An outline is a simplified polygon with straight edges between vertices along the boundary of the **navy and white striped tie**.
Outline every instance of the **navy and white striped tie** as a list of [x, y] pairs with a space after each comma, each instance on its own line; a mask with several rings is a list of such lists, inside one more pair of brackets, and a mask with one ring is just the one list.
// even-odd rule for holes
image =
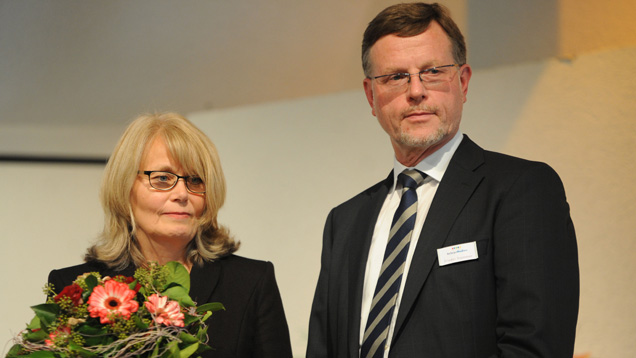
[[402, 184], [402, 198], [394, 215], [379, 277], [375, 288], [374, 295], [365, 329], [360, 358], [370, 358], [383, 357], [390, 324], [394, 311], [402, 279], [404, 268], [417, 211], [417, 197], [416, 188], [423, 183], [426, 175], [414, 169], [407, 169], [398, 175], [398, 183]]

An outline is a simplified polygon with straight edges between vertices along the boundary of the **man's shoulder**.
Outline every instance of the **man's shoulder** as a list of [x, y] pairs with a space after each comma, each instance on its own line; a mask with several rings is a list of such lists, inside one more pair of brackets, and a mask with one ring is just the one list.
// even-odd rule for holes
[[546, 175], [555, 176], [559, 176], [556, 172], [549, 164], [540, 161], [532, 160], [492, 151], [484, 151], [485, 167], [489, 169], [491, 173], [496, 173], [500, 175], [506, 175], [506, 174], [515, 176], [520, 175], [535, 175], [542, 176]]
[[558, 174], [551, 166], [544, 162], [533, 160], [499, 152], [483, 149], [469, 139], [464, 148], [459, 148], [449, 167], [450, 174], [449, 178], [466, 178], [466, 175], [474, 175], [482, 177], [491, 185], [501, 188], [508, 188], [516, 184], [528, 183], [529, 187], [538, 188], [544, 188], [548, 186], [556, 188], [562, 188], [563, 184]]
[[375, 200], [379, 195], [385, 196], [388, 191], [390, 186], [392, 183], [392, 172], [388, 177], [367, 188], [361, 192], [342, 203], [335, 208], [338, 209], [344, 209], [352, 207], [357, 207], [363, 205], [367, 203], [371, 200]]
[[529, 170], [544, 170], [553, 171], [549, 165], [543, 162], [524, 158], [513, 155], [495, 151], [484, 149], [478, 145], [466, 136], [451, 162], [459, 163], [463, 164], [470, 160], [474, 165], [475, 163], [480, 167], [476, 170], [485, 170], [501, 172], [521, 172]]

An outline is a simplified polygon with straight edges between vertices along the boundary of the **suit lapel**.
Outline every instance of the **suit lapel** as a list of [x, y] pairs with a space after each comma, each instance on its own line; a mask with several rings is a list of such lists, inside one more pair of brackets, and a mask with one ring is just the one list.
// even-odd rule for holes
[[474, 172], [476, 168], [483, 163], [483, 150], [465, 136], [453, 157], [438, 188], [428, 213], [417, 244], [409, 271], [406, 284], [399, 308], [393, 339], [397, 337], [405, 320], [425, 282], [437, 258], [437, 249], [442, 247], [455, 220], [483, 178], [483, 176]]
[[363, 201], [359, 206], [359, 211], [356, 216], [355, 225], [351, 238], [353, 239], [349, 249], [348, 266], [348, 286], [349, 290], [348, 295], [349, 299], [348, 314], [348, 328], [349, 356], [354, 357], [358, 356], [360, 333], [360, 324], [361, 306], [365, 272], [372, 237], [379, 213], [390, 188], [393, 183], [393, 171], [389, 175], [380, 185], [376, 186], [377, 190], [369, 191]]
[[204, 303], [209, 302], [213, 291], [218, 283], [222, 270], [222, 264], [218, 261], [211, 262], [205, 262], [203, 266], [193, 265], [190, 275], [190, 296], [196, 303]]

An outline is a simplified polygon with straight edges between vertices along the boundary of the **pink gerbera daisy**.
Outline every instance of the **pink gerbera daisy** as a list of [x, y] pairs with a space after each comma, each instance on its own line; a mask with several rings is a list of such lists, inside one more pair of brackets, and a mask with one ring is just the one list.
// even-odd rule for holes
[[133, 299], [137, 293], [133, 290], [129, 289], [127, 284], [114, 281], [115, 280], [107, 280], [103, 286], [96, 286], [93, 291], [88, 300], [90, 316], [95, 318], [100, 317], [100, 323], [112, 323], [112, 319], [116, 316], [122, 316], [128, 319], [132, 313], [138, 311], [138, 303]]
[[155, 322], [169, 326], [175, 326], [184, 327], [184, 315], [180, 310], [179, 302], [173, 301], [168, 301], [168, 296], [160, 296], [156, 294], [151, 294], [145, 303], [145, 305], [149, 312], [153, 315]]

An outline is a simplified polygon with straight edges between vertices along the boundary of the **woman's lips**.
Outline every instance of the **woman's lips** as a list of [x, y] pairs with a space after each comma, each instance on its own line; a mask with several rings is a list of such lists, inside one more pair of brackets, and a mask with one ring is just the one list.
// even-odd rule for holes
[[175, 218], [182, 219], [190, 218], [192, 215], [186, 212], [167, 212], [163, 214], [163, 215]]

